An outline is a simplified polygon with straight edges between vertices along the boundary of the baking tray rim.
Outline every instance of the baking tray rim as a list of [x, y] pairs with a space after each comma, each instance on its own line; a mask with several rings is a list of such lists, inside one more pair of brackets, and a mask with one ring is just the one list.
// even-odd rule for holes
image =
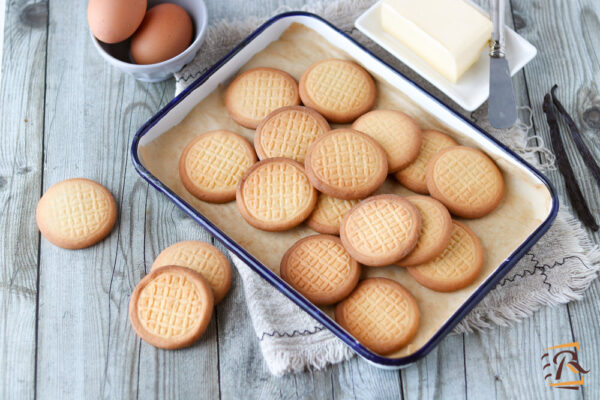
[[[237, 45], [227, 54], [204, 72], [179, 94], [140, 127], [132, 140], [131, 151], [132, 162], [138, 174], [152, 186], [170, 198], [178, 207], [206, 229], [228, 249], [244, 262], [255, 272], [328, 329], [359, 355], [376, 366], [382, 368], [403, 368], [427, 355], [483, 298], [548, 230], [557, 216], [559, 205], [558, 197], [552, 184], [547, 177], [494, 137], [456, 111], [408, 77], [388, 64], [336, 26], [316, 14], [300, 11], [291, 11], [278, 14], [270, 18]], [[386, 357], [373, 352], [361, 344], [348, 333], [331, 318], [293, 289], [277, 275], [229, 237], [210, 221], [166, 186], [149, 171], [145, 167], [139, 159], [138, 150], [141, 138], [162, 118], [193, 91], [200, 86], [221, 67], [270, 26], [276, 22], [289, 17], [303, 17], [315, 19], [337, 32], [369, 55], [375, 60], [403, 79], [430, 99], [438, 104], [495, 144], [516, 162], [520, 164], [544, 184], [551, 197], [551, 208], [547, 217], [489, 276], [464, 302], [423, 346], [413, 353], [404, 357], [394, 358]]]

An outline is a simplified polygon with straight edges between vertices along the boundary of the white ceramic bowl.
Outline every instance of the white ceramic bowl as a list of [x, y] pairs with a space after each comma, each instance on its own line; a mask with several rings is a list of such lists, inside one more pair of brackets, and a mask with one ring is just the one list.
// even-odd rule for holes
[[205, 4], [203, 0], [168, 0], [170, 1], [148, 0], [148, 6], [149, 8], [157, 4], [168, 2], [179, 5], [187, 11], [191, 18], [194, 25], [194, 39], [190, 46], [184, 51], [175, 57], [159, 63], [144, 65], [140, 65], [133, 63], [130, 52], [130, 40], [114, 44], [107, 44], [98, 40], [90, 33], [93, 42], [100, 55], [109, 63], [120, 70], [133, 76], [135, 79], [146, 82], [158, 82], [169, 78], [176, 72], [180, 70], [183, 66], [192, 61], [201, 45], [203, 41], [207, 25], [207, 13]]

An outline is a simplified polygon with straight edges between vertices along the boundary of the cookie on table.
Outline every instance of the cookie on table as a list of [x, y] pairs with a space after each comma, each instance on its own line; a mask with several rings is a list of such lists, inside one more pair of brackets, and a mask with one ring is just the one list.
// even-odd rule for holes
[[205, 133], [194, 139], [183, 150], [179, 163], [179, 176], [185, 188], [198, 199], [213, 203], [224, 203], [234, 200], [238, 182], [249, 167], [257, 161], [253, 148], [249, 141], [236, 133], [225, 130], [217, 130]]
[[193, 240], [176, 243], [164, 249], [155, 260], [152, 266], [151, 271], [164, 266], [171, 265], [175, 265], [189, 268], [201, 274], [209, 284], [213, 292], [215, 304], [218, 304], [226, 295], [231, 287], [232, 277], [231, 267], [225, 255], [214, 246], [205, 242]]
[[453, 228], [450, 243], [440, 256], [431, 261], [421, 265], [409, 267], [407, 269], [410, 275], [418, 282], [422, 285], [432, 290], [440, 292], [449, 292], [459, 290], [471, 284], [479, 275], [483, 267], [484, 259], [484, 252], [480, 241], [470, 228], [463, 224], [457, 221], [453, 221]]
[[396, 265], [403, 266], [419, 265], [429, 261], [440, 255], [449, 244], [453, 227], [450, 214], [444, 205], [438, 201], [428, 196], [415, 195], [406, 197], [406, 199], [416, 206], [421, 216], [422, 226], [416, 246], [408, 255], [396, 263]]
[[411, 117], [399, 111], [393, 110], [375, 110], [367, 113], [358, 118], [352, 125], [352, 128], [367, 134], [375, 139], [382, 147], [386, 153], [390, 173], [396, 172], [406, 167], [416, 159], [420, 151], [422, 140], [422, 136], [421, 129]]
[[310, 216], [306, 221], [307, 225], [312, 229], [320, 233], [325, 234], [339, 235], [341, 221], [346, 212], [359, 202], [359, 200], [345, 200], [336, 198], [323, 193], [320, 193], [314, 210]]
[[392, 264], [403, 258], [415, 248], [421, 229], [421, 217], [416, 207], [409, 201], [399, 196], [391, 194], [372, 196], [362, 201], [352, 208], [343, 218], [340, 228], [341, 240], [350, 255], [362, 264], [375, 267]]
[[383, 149], [373, 138], [361, 132], [351, 129], [344, 128], [333, 130], [321, 136], [310, 145], [305, 160], [306, 172], [312, 184], [320, 191], [334, 197], [348, 200], [365, 198], [380, 187], [386, 179], [388, 169], [387, 158]]
[[351, 295], [336, 306], [335, 313], [335, 320], [362, 344], [377, 353], [385, 355], [399, 350], [408, 344], [416, 335], [420, 321], [420, 312], [416, 301], [412, 294], [397, 282], [386, 278], [370, 278], [361, 281]]
[[209, 285], [202, 275], [191, 269], [179, 266], [165, 266], [153, 270], [138, 283], [131, 296], [129, 306], [129, 315], [132, 326], [136, 333], [144, 340], [153, 346], [165, 349], [176, 349], [190, 346], [203, 335], [211, 319], [214, 303], [213, 294]]
[[457, 145], [457, 142], [449, 136], [441, 132], [433, 130], [424, 130], [422, 133], [422, 143], [421, 148], [417, 157], [412, 163], [394, 174], [394, 177], [405, 187], [417, 193], [424, 194], [428, 194], [426, 179], [426, 173], [427, 165], [431, 158], [439, 151], [444, 148]]
[[454, 146], [439, 151], [430, 161], [427, 168], [426, 179], [428, 189], [431, 195], [446, 206], [452, 214], [465, 218], [477, 218], [485, 216], [494, 210], [502, 199], [504, 192], [504, 182], [502, 174], [494, 162], [484, 153], [473, 148], [462, 146]]
[[237, 76], [228, 87], [225, 94], [225, 105], [233, 120], [246, 128], [255, 129], [267, 115], [278, 108], [300, 104], [298, 84], [292, 76], [283, 71], [272, 68], [261, 67], [248, 70]]
[[290, 158], [303, 164], [308, 147], [318, 136], [330, 130], [329, 125], [325, 118], [315, 111], [309, 108], [301, 106], [289, 106], [277, 109], [268, 115], [258, 126], [254, 135], [254, 144], [258, 157], [262, 160], [268, 158], [281, 157]]
[[236, 199], [238, 208], [243, 218], [251, 225], [262, 230], [273, 231], [280, 231], [290, 229], [300, 224], [310, 215], [314, 208], [317, 200], [317, 192], [311, 184], [302, 165], [293, 160], [285, 158], [270, 158], [257, 163], [248, 170], [238, 185]]
[[106, 237], [112, 230], [116, 221], [117, 209], [115, 201], [112, 195], [105, 187], [94, 181], [83, 178], [74, 178], [62, 181], [50, 187], [38, 202], [36, 213], [36, 221], [42, 235], [56, 246], [67, 249], [80, 249], [96, 244]]
[[360, 275], [360, 265], [347, 253], [338, 237], [329, 235], [312, 235], [299, 240], [287, 250], [282, 259], [280, 267], [281, 277], [311, 302], [318, 305], [330, 305], [338, 302], [347, 297], [357, 285]]
[[336, 59], [326, 59], [313, 64], [305, 71], [301, 77], [299, 85], [300, 96], [303, 104], [316, 110], [331, 122], [338, 123], [348, 123], [371, 109], [375, 103], [377, 92], [376, 86], [374, 81], [367, 71], [357, 64], [351, 61]]

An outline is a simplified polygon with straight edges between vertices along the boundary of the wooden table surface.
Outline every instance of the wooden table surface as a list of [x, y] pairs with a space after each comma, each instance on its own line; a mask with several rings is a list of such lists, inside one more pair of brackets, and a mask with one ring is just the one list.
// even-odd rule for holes
[[[207, 333], [195, 347], [180, 351], [160, 351], [135, 337], [127, 318], [128, 297], [159, 251], [175, 241], [193, 238], [212, 240], [204, 231], [138, 176], [130, 162], [129, 146], [136, 129], [174, 96], [174, 80], [156, 84], [140, 83], [105, 64], [93, 47], [88, 33], [85, 0], [41, 1], [7, 0], [6, 5], [0, 98], [0, 261], [0, 399], [142, 398], [357, 398], [600, 398], [600, 283], [594, 282], [582, 301], [540, 310], [532, 317], [510, 327], [499, 327], [487, 332], [448, 337], [424, 359], [401, 371], [378, 370], [357, 358], [326, 369], [275, 378], [267, 372], [247, 312], [239, 277], [235, 274], [231, 293], [217, 308]], [[538, 48], [538, 55], [514, 80], [518, 103], [533, 108], [534, 133], [549, 143], [548, 131], [541, 108], [543, 95], [557, 82], [561, 99], [572, 113], [588, 144], [600, 157], [600, 45], [600, 3], [596, 0], [511, 0], [506, 21]], [[107, 241], [81, 251], [64, 251], [41, 239], [35, 223], [35, 208], [40, 195], [57, 181], [81, 175], [103, 183], [114, 195], [119, 206], [119, 221]], [[549, 389], [543, 378], [540, 356], [544, 347], [579, 340], [581, 363], [592, 370], [582, 391]], [[262, 0], [254, 2], [208, 0], [209, 20], [269, 15], [280, 5], [278, 0]], [[595, 215], [600, 218], [600, 192], [568, 139], [567, 150], [575, 164], [576, 174]], [[560, 193], [564, 193], [564, 184], [558, 172], [548, 173]], [[300, 7], [302, 0], [286, 1], [290, 7]]]

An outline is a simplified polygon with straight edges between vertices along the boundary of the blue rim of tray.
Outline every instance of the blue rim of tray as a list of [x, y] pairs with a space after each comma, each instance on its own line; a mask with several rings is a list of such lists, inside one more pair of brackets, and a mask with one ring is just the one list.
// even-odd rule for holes
[[[348, 345], [358, 354], [369, 361], [383, 367], [401, 367], [412, 363], [428, 354], [463, 318], [508, 272], [518, 261], [549, 228], [556, 217], [559, 205], [557, 196], [553, 186], [549, 180], [532, 166], [499, 141], [479, 127], [455, 111], [445, 103], [371, 52], [343, 31], [318, 15], [306, 12], [294, 11], [279, 14], [271, 18], [260, 26], [225, 56], [206, 71], [144, 124], [137, 132], [133, 139], [131, 149], [133, 163], [136, 170], [148, 183], [171, 199], [176, 205], [206, 229], [260, 276], [289, 298]], [[299, 16], [313, 18], [325, 24], [349, 40], [379, 62], [414, 86], [434, 101], [440, 104], [458, 118], [462, 120], [501, 148], [514, 159], [525, 167], [545, 184], [552, 197], [552, 208], [548, 217], [486, 280], [438, 330], [421, 348], [414, 353], [400, 358], [391, 358], [378, 355], [362, 345], [317, 307], [304, 298], [267, 267], [255, 258], [165, 185], [145, 168], [138, 158], [138, 147], [140, 139], [163, 117], [194, 90], [202, 84], [237, 53], [257, 37], [268, 27], [280, 19]]]

